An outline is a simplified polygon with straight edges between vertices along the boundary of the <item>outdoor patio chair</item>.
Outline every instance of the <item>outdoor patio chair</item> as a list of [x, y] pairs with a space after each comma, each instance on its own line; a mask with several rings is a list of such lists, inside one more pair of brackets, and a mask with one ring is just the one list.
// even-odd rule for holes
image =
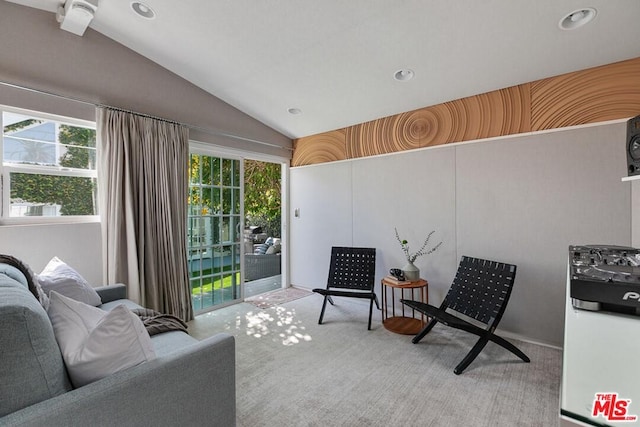
[[[516, 266], [508, 264], [463, 256], [461, 260], [452, 285], [440, 307], [436, 307], [417, 301], [401, 299], [402, 303], [426, 315], [431, 319], [423, 329], [411, 341], [416, 344], [439, 322], [451, 327], [463, 330], [479, 336], [478, 341], [454, 370], [454, 374], [461, 374], [478, 355], [490, 340], [508, 350], [526, 362], [530, 362], [529, 358], [515, 346], [506, 340], [494, 334], [505, 310], [511, 293], [516, 273]], [[483, 328], [475, 325], [453, 314], [458, 312], [487, 326]]]
[[323, 295], [324, 299], [318, 323], [322, 323], [327, 301], [334, 306], [332, 296], [343, 297], [365, 298], [370, 300], [368, 327], [370, 331], [372, 318], [373, 302], [380, 310], [378, 299], [374, 291], [375, 275], [376, 248], [336, 247], [332, 247], [328, 279], [326, 289], [317, 288], [312, 291]]

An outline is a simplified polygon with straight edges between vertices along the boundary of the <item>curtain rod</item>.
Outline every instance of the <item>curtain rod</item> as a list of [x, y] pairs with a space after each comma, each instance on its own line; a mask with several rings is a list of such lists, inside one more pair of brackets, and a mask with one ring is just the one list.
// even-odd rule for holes
[[160, 117], [125, 109], [119, 107], [115, 107], [103, 104], [99, 104], [75, 97], [63, 95], [6, 82], [0, 81], [1, 85], [53, 97], [80, 103], [96, 107], [102, 107], [158, 120], [185, 126], [190, 129], [197, 130], [210, 134], [253, 143], [272, 147], [289, 151], [293, 151], [293, 149], [275, 144], [253, 139], [232, 134], [213, 129], [192, 125], [171, 120]]

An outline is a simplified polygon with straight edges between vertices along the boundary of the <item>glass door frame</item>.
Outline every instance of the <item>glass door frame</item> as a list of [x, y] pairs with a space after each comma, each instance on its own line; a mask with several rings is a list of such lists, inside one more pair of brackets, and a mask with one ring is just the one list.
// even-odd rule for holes
[[[289, 179], [290, 159], [281, 157], [234, 149], [190, 140], [189, 153], [193, 154], [224, 158], [240, 161], [241, 183], [240, 196], [241, 200], [240, 215], [240, 230], [244, 230], [245, 224], [244, 199], [244, 160], [246, 159], [281, 164], [281, 229], [282, 253], [281, 257], [282, 267], [282, 277], [281, 288], [290, 287], [289, 260], [289, 223], [290, 219], [289, 210]], [[238, 303], [243, 302], [245, 297], [244, 274], [245, 259], [243, 249], [240, 253], [241, 274], [240, 298], [225, 302], [196, 312], [196, 315]]]

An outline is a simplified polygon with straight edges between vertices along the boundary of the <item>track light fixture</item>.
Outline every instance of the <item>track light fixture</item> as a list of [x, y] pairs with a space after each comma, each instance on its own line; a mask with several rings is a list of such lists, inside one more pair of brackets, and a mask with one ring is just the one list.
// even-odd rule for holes
[[59, 23], [61, 29], [77, 35], [82, 36], [92, 20], [98, 7], [98, 0], [67, 0], [64, 6], [60, 6], [56, 14], [56, 18]]

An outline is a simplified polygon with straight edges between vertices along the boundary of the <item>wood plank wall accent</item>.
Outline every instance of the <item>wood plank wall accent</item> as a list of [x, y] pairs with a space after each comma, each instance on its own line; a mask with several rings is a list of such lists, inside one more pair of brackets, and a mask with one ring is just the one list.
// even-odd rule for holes
[[464, 141], [626, 118], [640, 114], [640, 58], [625, 61], [528, 83], [388, 117], [345, 128], [295, 140], [292, 166], [298, 166], [350, 159]]
[[543, 130], [631, 117], [640, 114], [640, 58], [617, 63], [537, 81], [531, 84], [531, 92], [532, 130]]

